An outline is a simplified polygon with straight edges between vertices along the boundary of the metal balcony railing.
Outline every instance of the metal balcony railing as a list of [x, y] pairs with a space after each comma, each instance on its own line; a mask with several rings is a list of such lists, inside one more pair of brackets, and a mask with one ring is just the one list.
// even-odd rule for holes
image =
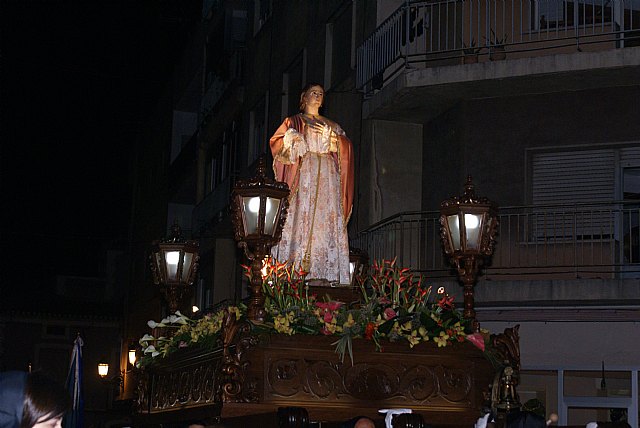
[[[486, 276], [495, 279], [526, 279], [619, 278], [640, 278], [640, 202], [623, 202], [604, 204], [587, 204], [508, 207], [500, 209], [497, 242], [494, 254], [486, 271]], [[443, 253], [440, 238], [439, 212], [407, 212], [398, 214], [380, 222], [359, 233], [350, 243], [351, 247], [366, 250], [370, 260], [390, 259], [397, 258], [399, 264], [425, 274], [432, 278], [449, 277], [454, 274]]]
[[385, 20], [357, 50], [357, 67], [356, 86], [366, 92], [382, 86], [384, 82], [405, 68], [459, 63], [466, 54], [488, 56], [493, 59], [493, 55], [506, 50], [510, 57], [518, 57], [571, 52], [578, 50], [601, 50], [640, 45], [640, 0], [446, 0], [442, 1], [411, 1], [400, 7]]

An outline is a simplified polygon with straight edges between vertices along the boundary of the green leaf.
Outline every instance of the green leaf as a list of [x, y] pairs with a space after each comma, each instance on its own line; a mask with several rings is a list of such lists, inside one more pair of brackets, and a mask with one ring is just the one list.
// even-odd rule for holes
[[332, 343], [336, 348], [335, 352], [339, 354], [341, 362], [344, 362], [344, 357], [346, 352], [348, 352], [351, 360], [352, 366], [354, 362], [352, 346], [352, 339], [350, 335], [343, 335], [340, 339]]
[[420, 315], [420, 320], [421, 324], [425, 329], [430, 330], [437, 326], [437, 324], [431, 317], [428, 313], [424, 312], [423, 311]]
[[395, 318], [384, 322], [384, 323], [378, 326], [378, 331], [383, 334], [388, 335], [391, 330], [396, 319]]

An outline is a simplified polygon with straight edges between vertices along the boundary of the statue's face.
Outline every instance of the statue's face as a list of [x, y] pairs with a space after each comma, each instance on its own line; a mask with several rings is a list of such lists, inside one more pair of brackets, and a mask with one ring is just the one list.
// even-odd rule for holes
[[315, 106], [319, 107], [322, 105], [324, 96], [324, 91], [321, 86], [315, 85], [308, 89], [305, 94], [304, 99], [306, 106]]

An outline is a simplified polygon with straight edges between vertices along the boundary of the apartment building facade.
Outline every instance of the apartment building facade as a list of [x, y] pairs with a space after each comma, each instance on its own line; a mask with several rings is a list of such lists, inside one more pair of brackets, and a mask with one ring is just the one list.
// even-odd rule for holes
[[[151, 242], [178, 220], [185, 232], [200, 242], [200, 268], [191, 303], [203, 308], [247, 296], [239, 264], [243, 261], [232, 235], [227, 204], [236, 178], [252, 176], [257, 157], [268, 152], [268, 139], [284, 117], [297, 112], [300, 89], [310, 81], [325, 85], [325, 115], [339, 122], [353, 142], [356, 156], [356, 195], [349, 230], [352, 246], [367, 250], [371, 258], [398, 258], [399, 263], [423, 273], [461, 300], [461, 290], [440, 248], [437, 211], [441, 201], [461, 192], [467, 174], [472, 176], [478, 192], [501, 206], [498, 243], [494, 257], [475, 288], [481, 326], [497, 331], [520, 323], [523, 376], [521, 386], [523, 399], [538, 398], [551, 410], [559, 412], [563, 424], [606, 418], [609, 408], [625, 408], [631, 421], [638, 421], [638, 364], [635, 347], [640, 335], [640, 249], [638, 245], [640, 202], [640, 5], [635, 1], [476, 0], [450, 1], [349, 0], [297, 1], [260, 0], [216, 1], [203, 1], [202, 13], [154, 131], [164, 146], [156, 178], [146, 178], [150, 188], [165, 189], [153, 205], [141, 202], [152, 193], [142, 192], [133, 233], [138, 237], [131, 304], [142, 300], [153, 303], [130, 318], [130, 337], [144, 332], [146, 320], [167, 313], [149, 280], [143, 237]], [[609, 389], [600, 388], [604, 378]]]

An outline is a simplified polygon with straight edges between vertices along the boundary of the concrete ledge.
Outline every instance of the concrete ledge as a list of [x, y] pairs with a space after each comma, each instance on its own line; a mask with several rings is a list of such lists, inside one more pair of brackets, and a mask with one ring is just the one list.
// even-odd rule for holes
[[489, 98], [555, 92], [583, 90], [604, 87], [632, 86], [640, 84], [640, 47], [594, 52], [578, 52], [570, 54], [560, 54], [473, 64], [419, 68], [407, 68], [363, 104], [363, 118], [368, 119], [384, 119], [423, 123], [436, 117], [460, 101], [466, 99]]
[[[621, 279], [615, 280], [593, 279], [557, 280], [487, 281], [482, 279], [475, 285], [475, 303], [478, 308], [513, 308], [534, 307], [538, 308], [549, 307], [592, 307], [596, 306], [610, 308], [635, 306], [640, 308], [640, 279]], [[460, 306], [463, 300], [462, 287], [456, 282], [437, 283], [446, 287], [446, 292], [453, 296]]]

